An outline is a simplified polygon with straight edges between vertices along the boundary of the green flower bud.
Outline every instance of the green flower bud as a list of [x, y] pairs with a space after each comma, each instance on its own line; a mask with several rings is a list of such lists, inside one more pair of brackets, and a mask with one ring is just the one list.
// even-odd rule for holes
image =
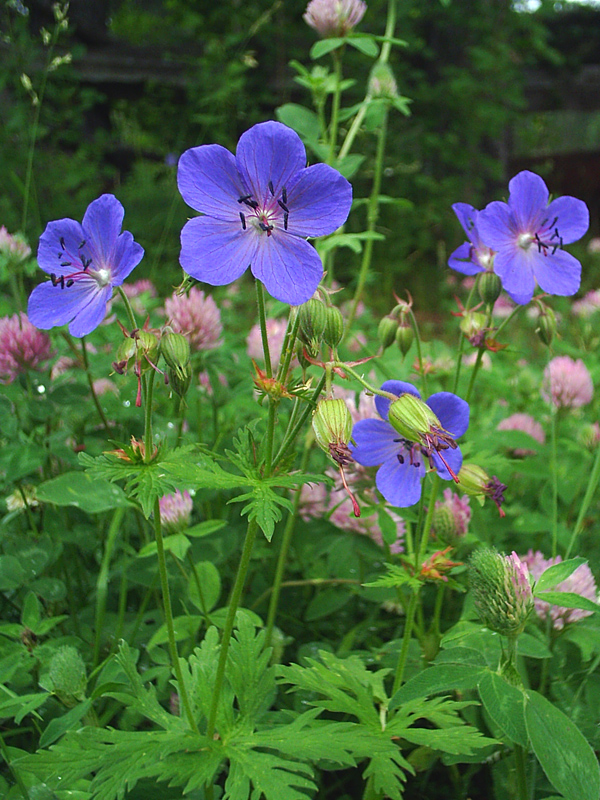
[[462, 489], [466, 494], [473, 496], [483, 496], [486, 492], [486, 488], [490, 481], [490, 477], [482, 468], [475, 464], [471, 463], [464, 463], [458, 475], [459, 480], [458, 484], [458, 488]]
[[340, 399], [331, 398], [320, 400], [313, 414], [312, 425], [316, 440], [320, 447], [339, 464], [349, 463], [353, 460], [348, 447], [352, 432], [353, 423], [351, 414], [344, 400]]
[[117, 361], [122, 367], [120, 371], [132, 366], [137, 362], [141, 362], [141, 366], [142, 372], [150, 366], [147, 360], [143, 358], [145, 356], [152, 361], [155, 360], [158, 349], [158, 338], [152, 333], [142, 329], [137, 329], [124, 339], [119, 346], [117, 353]]
[[473, 311], [467, 311], [462, 318], [460, 324], [460, 329], [466, 337], [470, 340], [485, 330], [486, 322], [486, 318], [485, 314]]
[[314, 349], [318, 349], [323, 337], [327, 323], [328, 315], [328, 309], [320, 299], [312, 298], [300, 306], [298, 311], [299, 317], [299, 338], [304, 342]]
[[557, 330], [557, 323], [555, 314], [552, 308], [548, 306], [543, 306], [538, 317], [538, 328], [535, 330], [539, 338], [545, 345], [549, 347], [553, 340]]
[[372, 97], [393, 99], [398, 97], [398, 93], [397, 84], [393, 72], [387, 63], [377, 61], [371, 72], [369, 82], [369, 91]]
[[386, 315], [380, 321], [378, 327], [378, 338], [383, 350], [387, 349], [394, 341], [398, 327], [398, 320], [391, 315]]
[[486, 271], [479, 275], [478, 285], [478, 289], [481, 300], [488, 306], [493, 306], [500, 294], [502, 287], [500, 278], [493, 272]]
[[403, 439], [418, 443], [423, 442], [423, 436], [430, 433], [432, 429], [443, 430], [441, 423], [429, 406], [413, 394], [405, 393], [392, 403], [388, 413], [388, 421]]
[[340, 344], [344, 334], [344, 320], [341, 312], [336, 306], [330, 306], [326, 308], [326, 323], [323, 335], [323, 341], [330, 347], [335, 348]]
[[458, 538], [456, 522], [452, 510], [446, 505], [436, 505], [435, 509], [433, 513], [432, 524], [436, 537], [442, 541], [453, 545]]
[[183, 334], [168, 331], [161, 337], [161, 352], [171, 372], [175, 373], [180, 380], [188, 380], [191, 374], [190, 365], [190, 346], [188, 340]]
[[510, 636], [515, 636], [522, 632], [533, 607], [533, 596], [527, 567], [514, 552], [507, 557], [489, 548], [483, 548], [474, 553], [469, 563], [469, 580], [476, 607], [481, 620], [490, 629], [498, 633]]
[[55, 692], [61, 701], [68, 707], [73, 707], [79, 702], [85, 699], [85, 690], [87, 682], [86, 669], [82, 658], [76, 648], [70, 645], [66, 645], [59, 648], [50, 661], [49, 676]]
[[401, 325], [397, 329], [395, 337], [396, 344], [397, 344], [403, 357], [408, 353], [414, 340], [414, 332], [412, 327], [408, 325]]

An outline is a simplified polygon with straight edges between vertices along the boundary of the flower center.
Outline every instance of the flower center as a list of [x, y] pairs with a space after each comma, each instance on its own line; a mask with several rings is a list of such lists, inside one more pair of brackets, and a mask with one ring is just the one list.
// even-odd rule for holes
[[261, 204], [251, 194], [238, 197], [238, 203], [245, 205], [248, 210], [239, 212], [242, 229], [247, 230], [249, 225], [256, 231], [270, 237], [275, 229], [281, 227], [280, 223], [283, 222], [283, 229], [288, 230], [289, 209], [287, 203], [287, 191], [284, 186], [279, 197], [275, 195], [273, 184], [270, 180], [268, 186], [269, 192]]
[[59, 239], [61, 250], [57, 255], [61, 267], [74, 267], [74, 271], [66, 275], [57, 275], [55, 272], [50, 274], [51, 281], [53, 286], [58, 286], [62, 289], [69, 288], [78, 280], [85, 276], [92, 278], [96, 281], [99, 287], [103, 288], [111, 283], [111, 273], [109, 269], [105, 267], [97, 269], [92, 269], [92, 259], [85, 255], [83, 249], [86, 244], [85, 240], [80, 243], [75, 254], [71, 253], [67, 248], [64, 237]]
[[556, 226], [559, 217], [556, 217], [551, 221], [547, 218], [543, 220], [535, 232], [525, 232], [520, 234], [517, 238], [517, 245], [523, 249], [528, 250], [532, 244], [536, 243], [538, 252], [546, 256], [550, 253], [550, 255], [554, 255], [557, 249], [562, 249], [563, 241]]

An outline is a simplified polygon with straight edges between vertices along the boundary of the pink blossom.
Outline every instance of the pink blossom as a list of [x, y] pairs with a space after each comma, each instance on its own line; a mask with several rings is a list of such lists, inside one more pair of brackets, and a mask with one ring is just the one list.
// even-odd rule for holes
[[594, 237], [589, 240], [587, 248], [589, 253], [600, 253], [600, 237]]
[[443, 500], [436, 501], [433, 520], [433, 531], [439, 538], [452, 544], [458, 539], [466, 535], [471, 517], [470, 501], [467, 495], [460, 496], [448, 488], [443, 491]]
[[366, 3], [361, 0], [310, 0], [303, 18], [307, 24], [315, 29], [322, 38], [344, 36], [360, 22], [367, 8]]
[[512, 313], [516, 306], [507, 296], [501, 293], [494, 304], [493, 313], [496, 317], [504, 318], [508, 317]]
[[192, 287], [187, 295], [178, 295], [174, 292], [172, 296], [165, 301], [165, 312], [170, 325], [176, 333], [181, 333], [187, 336], [192, 351], [204, 351], [214, 349], [221, 345], [222, 326], [219, 310], [212, 296], [206, 296], [202, 290]]
[[541, 391], [542, 397], [548, 402], [552, 402], [556, 407], [573, 408], [580, 407], [591, 402], [594, 392], [592, 380], [589, 371], [581, 359], [576, 361], [568, 356], [557, 356], [549, 362], [544, 371], [544, 379]]
[[16, 256], [22, 260], [26, 258], [31, 254], [31, 250], [23, 236], [19, 234], [11, 235], [4, 226], [0, 226], [0, 253], [11, 256]]
[[[206, 391], [207, 395], [211, 397], [214, 395], [214, 391], [209, 372], [207, 370], [203, 370], [198, 375], [199, 386]], [[226, 376], [219, 372], [217, 379], [222, 387], [228, 387], [228, 382]]]
[[0, 383], [13, 383], [18, 376], [29, 370], [41, 369], [46, 361], [52, 356], [50, 339], [47, 334], [39, 330], [32, 325], [25, 314], [22, 312], [13, 316], [0, 318]]
[[[541, 425], [531, 415], [524, 413], [516, 413], [500, 421], [496, 429], [501, 431], [508, 430], [514, 430], [521, 431], [529, 435], [541, 444], [545, 444], [545, 433]], [[525, 457], [529, 455], [535, 455], [535, 451], [523, 448], [515, 448], [512, 452], [517, 457]]]
[[117, 394], [120, 392], [117, 386], [114, 382], [107, 378], [100, 378], [93, 382], [93, 386], [96, 396], [101, 396], [108, 393]]
[[124, 293], [129, 299], [136, 298], [145, 293], [152, 297], [156, 297], [157, 294], [156, 289], [151, 281], [147, 279], [141, 279], [131, 283], [123, 283], [122, 286]]
[[[593, 602], [597, 602], [597, 588], [590, 566], [586, 563], [579, 566], [569, 577], [552, 588], [552, 591], [574, 593], [582, 596]], [[546, 619], [549, 613], [555, 629], [562, 630], [566, 624], [578, 621], [592, 614], [593, 612], [581, 609], [568, 608], [550, 604], [538, 598], [534, 598], [535, 609], [540, 619]], [[534, 552], [531, 548], [521, 560], [526, 563], [533, 578], [537, 580], [547, 568], [561, 562], [561, 555], [546, 560], [540, 550]]]
[[189, 525], [193, 506], [193, 502], [189, 492], [177, 490], [175, 493], [165, 495], [159, 499], [160, 517], [162, 524], [168, 532], [184, 531]]
[[574, 315], [584, 318], [589, 317], [600, 309], [600, 290], [593, 290], [574, 302], [571, 309]]

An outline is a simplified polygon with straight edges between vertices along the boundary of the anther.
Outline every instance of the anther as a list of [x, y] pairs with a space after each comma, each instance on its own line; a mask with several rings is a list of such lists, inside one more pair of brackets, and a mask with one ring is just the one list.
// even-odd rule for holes
[[67, 280], [66, 285], [67, 288], [71, 287], [74, 283], [74, 278], [73, 280], [72, 278]]
[[238, 197], [238, 203], [247, 203], [252, 197], [251, 193], [247, 195]]
[[288, 212], [289, 214], [289, 209], [284, 202], [280, 199], [279, 198], [278, 203], [283, 210], [284, 212]]
[[270, 191], [273, 196], [275, 195], [274, 189], [272, 181], [269, 181], [268, 183], [268, 187]]
[[63, 250], [66, 250], [66, 246], [64, 237], [60, 237], [59, 241], [60, 245]]
[[86, 243], [86, 240], [81, 240], [83, 241], [79, 244], [78, 249], [80, 249], [84, 247]]
[[283, 187], [282, 190], [282, 199], [285, 204], [287, 204], [287, 192], [286, 187]]
[[397, 454], [397, 458], [400, 464], [404, 464], [404, 462], [405, 460], [403, 455], [399, 453]]
[[246, 222], [244, 214], [241, 212], [239, 212], [239, 214], [243, 230], [246, 230]]
[[65, 267], [72, 266], [71, 262], [64, 261], [66, 262], [61, 262], [61, 267]]
[[58, 281], [57, 277], [55, 273], [50, 273], [50, 277], [52, 285], [55, 286], [57, 285]]
[[288, 226], [289, 212], [285, 211], [284, 214], [284, 229], [287, 230], [288, 228]]

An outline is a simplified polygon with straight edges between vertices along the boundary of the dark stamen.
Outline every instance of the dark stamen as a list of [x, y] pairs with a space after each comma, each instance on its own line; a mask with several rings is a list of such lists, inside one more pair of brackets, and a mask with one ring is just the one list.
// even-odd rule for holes
[[397, 456], [397, 458], [400, 464], [404, 464], [404, 457], [402, 454], [398, 453]]
[[288, 228], [288, 226], [289, 212], [285, 211], [287, 212], [284, 212], [284, 229], [287, 230]]
[[60, 237], [59, 241], [60, 245], [63, 250], [66, 250], [66, 246], [64, 237]]
[[83, 240], [80, 244], [78, 248], [79, 249], [83, 248], [85, 246], [86, 242], [86, 240]]
[[255, 210], [259, 205], [257, 201], [252, 199], [248, 199], [243, 202], [247, 205], [247, 206]]
[[252, 197], [252, 195], [250, 193], [249, 195], [241, 196], [238, 199], [238, 203], [247, 203]]
[[273, 226], [261, 221], [259, 224], [260, 229], [267, 233], [268, 236], [270, 236], [273, 229]]
[[275, 193], [272, 181], [269, 181], [268, 183], [268, 187], [272, 195], [274, 196]]
[[282, 190], [282, 199], [285, 204], [287, 204], [287, 192], [286, 187], [283, 187]]
[[279, 198], [278, 203], [283, 210], [285, 212], [289, 213], [289, 209], [284, 202], [280, 199]]
[[58, 282], [60, 285], [61, 289], [64, 289], [65, 287], [65, 280], [64, 276], [60, 276], [59, 280], [58, 278]]
[[64, 261], [66, 262], [61, 262], [61, 267], [67, 267], [72, 265], [71, 262]]
[[74, 278], [73, 280], [72, 278], [67, 280], [66, 285], [67, 288], [72, 286], [74, 283]]
[[246, 222], [244, 214], [242, 212], [238, 212], [240, 217], [243, 230], [246, 230]]
[[53, 286], [56, 286], [58, 282], [58, 281], [57, 277], [55, 273], [51, 273], [50, 276], [51, 282]]

